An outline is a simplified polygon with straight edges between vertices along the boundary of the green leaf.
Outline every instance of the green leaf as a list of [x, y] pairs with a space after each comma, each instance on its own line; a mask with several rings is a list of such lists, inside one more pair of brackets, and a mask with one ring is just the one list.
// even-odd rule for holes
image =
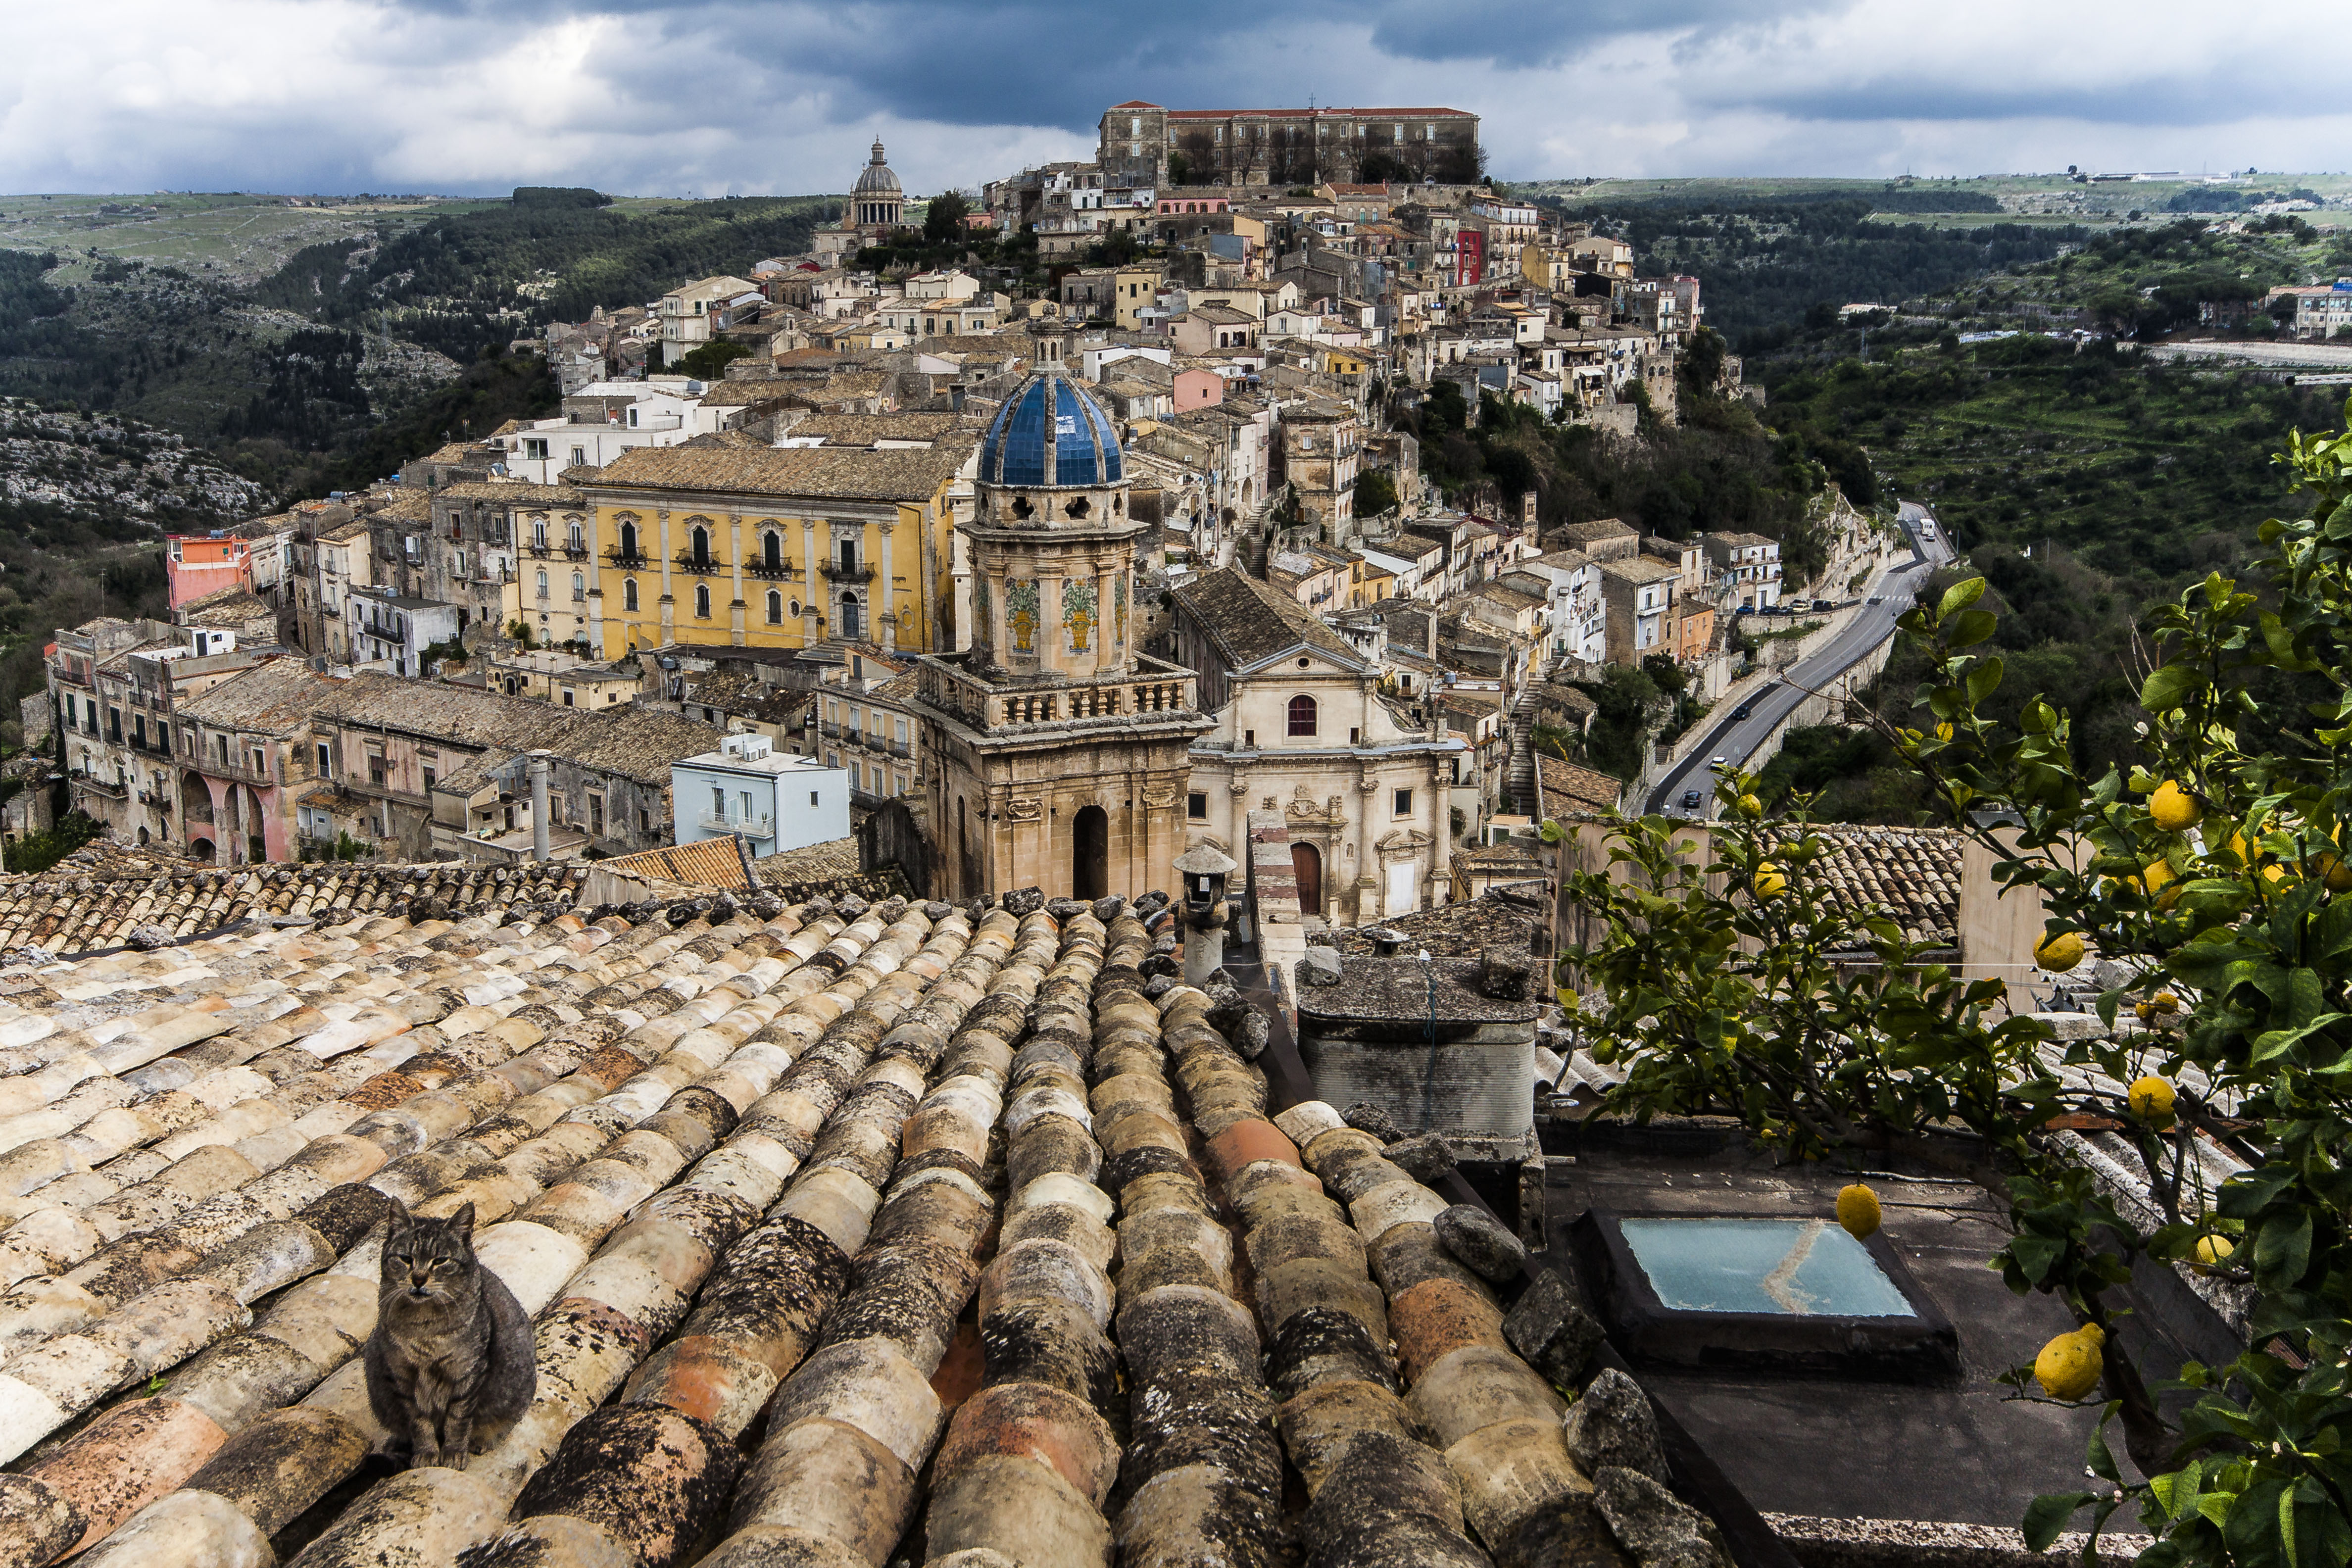
[[1952, 647], [1966, 647], [1980, 643], [1990, 637], [1997, 626], [1997, 618], [1990, 612], [1979, 610], [1967, 610], [1945, 622], [1945, 641]]
[[2029, 1280], [2036, 1284], [2041, 1283], [2063, 1249], [2063, 1243], [2056, 1238], [2028, 1231], [2018, 1233], [2011, 1240], [2007, 1251]]
[[2208, 1490], [2197, 1499], [2197, 1511], [2208, 1521], [2219, 1527], [2226, 1523], [2237, 1494], [2224, 1490]]
[[1937, 620], [1945, 620], [1973, 605], [1981, 598], [1987, 588], [1987, 581], [1979, 576], [1955, 584], [1945, 592], [1941, 598], [1937, 610]]
[[2313, 1236], [2312, 1215], [2305, 1210], [2292, 1210], [2273, 1215], [2263, 1222], [2255, 1237], [2254, 1264], [2258, 1282], [2268, 1289], [2281, 1289], [2293, 1286], [2305, 1273], [2308, 1266]]
[[2002, 678], [2004, 667], [2001, 659], [1997, 657], [1988, 657], [1969, 672], [1966, 684], [1970, 704], [1981, 704], [1997, 689]]
[[2120, 1474], [2104, 1435], [2104, 1424], [2093, 1429], [2087, 1443], [2087, 1464], [2093, 1473], [2102, 1478], [2120, 1484]]
[[2094, 1493], [2079, 1492], [2044, 1494], [2035, 1498], [2025, 1511], [2021, 1530], [2027, 1550], [2037, 1552], [2047, 1550], [2054, 1542], [2074, 1512], [2084, 1504], [2093, 1500]]
[[2151, 673], [2144, 683], [2140, 697], [2141, 706], [2151, 714], [2168, 712], [2181, 706], [2201, 678], [2201, 671], [2184, 662], [2165, 665]]

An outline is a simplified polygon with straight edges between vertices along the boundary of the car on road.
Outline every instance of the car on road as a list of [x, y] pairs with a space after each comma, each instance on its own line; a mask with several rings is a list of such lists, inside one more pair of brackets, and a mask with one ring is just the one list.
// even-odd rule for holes
[[1883, 604], [1885, 596], [1874, 595], [1868, 598], [1867, 603], [1874, 605]]
[[1681, 806], [1687, 811], [1696, 811], [1702, 805], [1702, 793], [1696, 789], [1685, 790], [1681, 798]]
[[1724, 770], [1729, 766], [1728, 759], [1725, 756], [1717, 755], [1710, 759], [1709, 766], [1711, 770]]
[[1735, 708], [1732, 717], [1735, 721], [1743, 721], [1748, 719], [1751, 715], [1751, 706], [1747, 703], [1743, 703]]
[[1834, 608], [1833, 603], [1828, 599], [1815, 598], [1811, 601], [1811, 609], [1817, 612], [1828, 611]]

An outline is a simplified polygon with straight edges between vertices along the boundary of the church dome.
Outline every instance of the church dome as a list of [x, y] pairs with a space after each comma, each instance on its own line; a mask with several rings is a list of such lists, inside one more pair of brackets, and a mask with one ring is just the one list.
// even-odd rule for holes
[[861, 172], [854, 188], [854, 194], [860, 196], [882, 195], [896, 196], [902, 194], [899, 181], [885, 162], [883, 142], [878, 139], [872, 144], [870, 163]]
[[1020, 487], [1092, 486], [1118, 483], [1123, 476], [1122, 458], [1113, 423], [1095, 401], [1057, 368], [1035, 372], [1007, 400], [990, 425], [981, 454], [979, 478], [981, 483]]

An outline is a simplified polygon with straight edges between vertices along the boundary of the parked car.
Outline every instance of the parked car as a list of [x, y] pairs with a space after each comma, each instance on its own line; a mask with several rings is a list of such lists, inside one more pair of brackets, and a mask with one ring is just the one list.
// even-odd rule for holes
[[1829, 611], [1834, 607], [1831, 600], [1816, 598], [1811, 601], [1811, 608], [1814, 611]]
[[1701, 805], [1703, 797], [1701, 791], [1695, 789], [1685, 790], [1681, 798], [1681, 805], [1685, 810], [1693, 811], [1697, 810]]

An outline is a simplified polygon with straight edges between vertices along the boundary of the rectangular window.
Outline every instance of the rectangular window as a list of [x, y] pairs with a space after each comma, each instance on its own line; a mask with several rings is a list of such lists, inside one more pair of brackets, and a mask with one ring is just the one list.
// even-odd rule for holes
[[1412, 809], [1413, 791], [1409, 788], [1400, 788], [1393, 791], [1393, 816], [1405, 816], [1410, 815]]
[[325, 777], [331, 774], [331, 755], [329, 742], [320, 742], [316, 745], [317, 770], [320, 777]]
[[436, 781], [436, 769], [428, 766], [422, 769], [423, 786], [425, 791], [429, 792], [434, 788]]
[[1187, 816], [1190, 820], [1203, 821], [1208, 818], [1208, 795], [1203, 792], [1190, 792], [1187, 798]]
[[601, 837], [604, 830], [604, 801], [603, 796], [592, 794], [587, 796], [591, 833]]
[[713, 815], [723, 819], [726, 815], [726, 805], [724, 787], [714, 786], [712, 790]]
[[548, 442], [542, 438], [526, 438], [523, 442], [524, 455], [527, 458], [537, 459], [545, 459], [549, 454]]
[[812, 790], [810, 794], [810, 804], [813, 808], [819, 805], [819, 795], [817, 791]]

